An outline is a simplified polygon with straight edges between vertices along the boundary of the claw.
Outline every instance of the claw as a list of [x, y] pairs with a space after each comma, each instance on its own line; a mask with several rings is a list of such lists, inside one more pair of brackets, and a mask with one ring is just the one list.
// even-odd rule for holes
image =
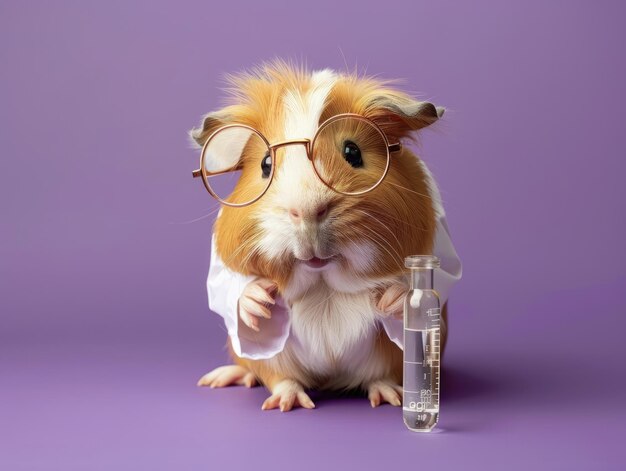
[[287, 379], [280, 382], [273, 388], [272, 395], [263, 402], [262, 406], [262, 410], [267, 410], [279, 408], [281, 412], [286, 412], [292, 410], [296, 405], [304, 408], [311, 409], [315, 408], [315, 404], [306, 393], [301, 385], [296, 381]]
[[368, 386], [368, 396], [371, 406], [375, 407], [379, 406], [382, 402], [386, 402], [394, 406], [401, 406], [402, 391], [402, 387], [390, 381], [385, 380], [373, 381]]
[[242, 366], [238, 365], [226, 365], [215, 369], [201, 377], [197, 383], [198, 386], [204, 386], [212, 388], [223, 387], [229, 386], [234, 384], [239, 385], [243, 385], [247, 387], [254, 387], [257, 383], [256, 379], [250, 371]]

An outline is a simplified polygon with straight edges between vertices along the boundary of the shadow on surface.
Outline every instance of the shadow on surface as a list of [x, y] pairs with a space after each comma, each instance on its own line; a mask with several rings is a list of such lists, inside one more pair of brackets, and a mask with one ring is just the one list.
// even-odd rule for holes
[[[447, 403], [480, 400], [491, 397], [513, 395], [522, 388], [521, 379], [514, 375], [503, 375], [502, 370], [488, 370], [469, 372], [459, 367], [450, 366], [443, 368], [441, 382], [441, 399]], [[329, 405], [335, 402], [349, 403], [367, 400], [367, 394], [359, 390], [352, 390], [344, 392], [322, 391], [308, 391], [315, 404]]]

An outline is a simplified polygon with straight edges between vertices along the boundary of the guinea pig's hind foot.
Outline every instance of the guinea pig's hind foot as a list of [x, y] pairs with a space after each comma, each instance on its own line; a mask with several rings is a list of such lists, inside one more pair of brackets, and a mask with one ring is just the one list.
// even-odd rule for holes
[[266, 410], [280, 408], [281, 412], [285, 412], [290, 410], [297, 405], [307, 409], [312, 409], [316, 406], [305, 391], [301, 384], [291, 379], [285, 379], [276, 384], [272, 389], [272, 395], [263, 402], [262, 410]]
[[250, 388], [256, 386], [257, 382], [255, 377], [249, 370], [242, 366], [238, 365], [225, 365], [217, 368], [206, 374], [200, 378], [197, 384], [199, 386], [205, 386], [213, 388], [220, 387], [224, 387], [232, 385], [242, 385]]
[[402, 387], [394, 382], [389, 380], [376, 380], [378, 381], [373, 381], [367, 385], [368, 397], [372, 407], [377, 407], [383, 402], [387, 402], [394, 406], [401, 406], [402, 391]]

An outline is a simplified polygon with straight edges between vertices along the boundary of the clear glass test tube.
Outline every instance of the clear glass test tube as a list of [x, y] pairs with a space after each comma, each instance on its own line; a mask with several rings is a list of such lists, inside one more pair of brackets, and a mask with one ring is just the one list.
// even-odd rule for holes
[[438, 422], [439, 414], [440, 382], [440, 327], [441, 317], [439, 296], [434, 288], [434, 270], [440, 266], [439, 258], [431, 255], [416, 255], [405, 258], [405, 265], [410, 271], [410, 289], [405, 299], [404, 310], [403, 418], [406, 425], [411, 431], [431, 431]]

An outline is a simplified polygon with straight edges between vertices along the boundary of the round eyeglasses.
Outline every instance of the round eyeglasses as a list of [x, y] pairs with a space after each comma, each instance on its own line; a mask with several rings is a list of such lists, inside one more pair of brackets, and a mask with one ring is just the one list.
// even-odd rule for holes
[[358, 196], [373, 190], [384, 180], [390, 165], [390, 154], [401, 150], [401, 143], [390, 144], [385, 134], [377, 124], [362, 115], [345, 113], [331, 117], [322, 123], [312, 139], [305, 138], [285, 140], [271, 144], [261, 133], [252, 127], [241, 124], [231, 124], [220, 127], [212, 133], [202, 147], [199, 169], [193, 171], [193, 177], [201, 177], [205, 187], [211, 195], [223, 204], [235, 207], [246, 206], [255, 202], [267, 192], [275, 174], [278, 149], [292, 145], [302, 145], [318, 179], [331, 190], [346, 196]]

